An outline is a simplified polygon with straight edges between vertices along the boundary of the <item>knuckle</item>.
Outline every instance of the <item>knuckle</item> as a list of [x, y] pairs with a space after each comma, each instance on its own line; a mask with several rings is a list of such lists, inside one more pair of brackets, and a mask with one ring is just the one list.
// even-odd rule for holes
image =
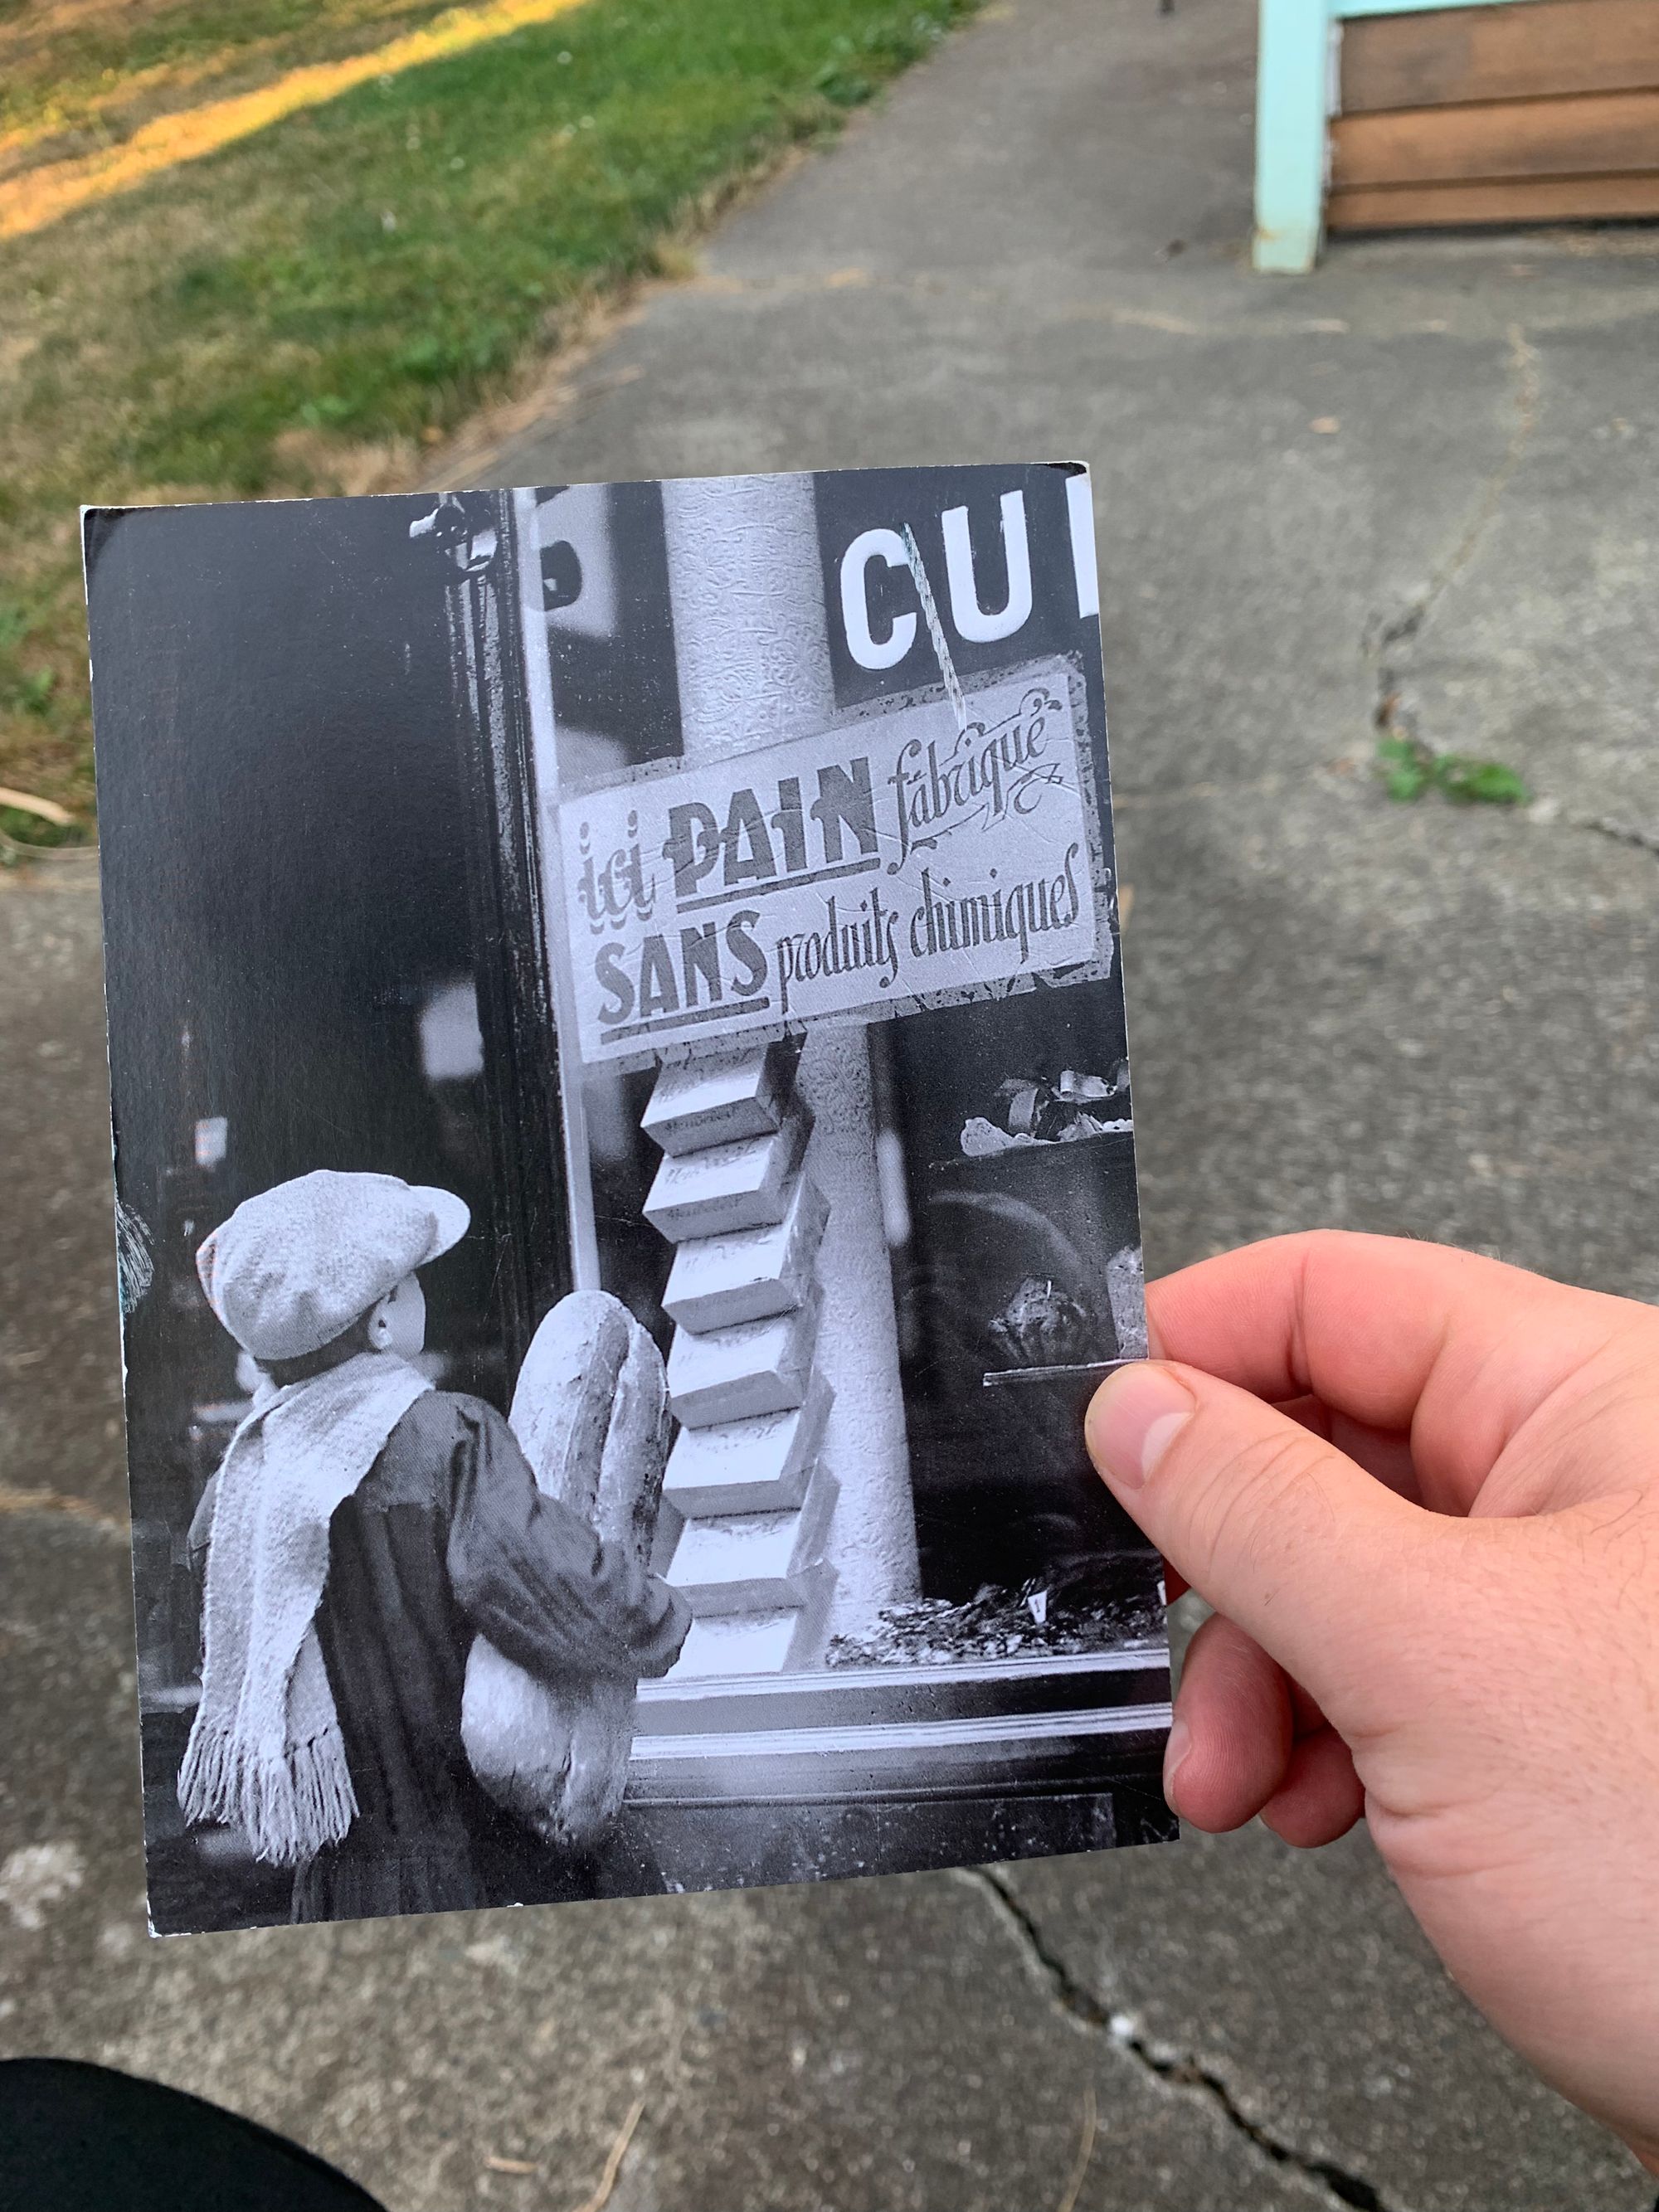
[[1238, 1441], [1216, 1455], [1210, 1477], [1197, 1504], [1194, 1534], [1206, 1559], [1268, 1556], [1282, 1551], [1305, 1522], [1310, 1503], [1324, 1504], [1318, 1476], [1328, 1448], [1310, 1433], [1289, 1425], [1283, 1432], [1273, 1431]]

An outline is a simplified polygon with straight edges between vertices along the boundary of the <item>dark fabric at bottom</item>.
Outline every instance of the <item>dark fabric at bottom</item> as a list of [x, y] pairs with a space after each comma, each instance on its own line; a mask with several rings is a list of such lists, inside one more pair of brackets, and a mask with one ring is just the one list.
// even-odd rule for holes
[[255, 2124], [179, 2091], [93, 2065], [58, 2059], [29, 2058], [0, 2063], [0, 2212], [382, 2212], [375, 2199], [316, 2156]]

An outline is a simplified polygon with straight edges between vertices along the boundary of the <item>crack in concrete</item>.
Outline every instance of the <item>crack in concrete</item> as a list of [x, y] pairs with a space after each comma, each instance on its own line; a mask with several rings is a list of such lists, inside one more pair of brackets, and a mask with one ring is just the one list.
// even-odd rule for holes
[[1510, 324], [1507, 332], [1513, 379], [1513, 422], [1505, 449], [1454, 548], [1403, 611], [1377, 629], [1365, 648], [1376, 668], [1371, 721], [1379, 740], [1395, 737], [1417, 738], [1415, 720], [1402, 702], [1401, 677], [1389, 658], [1390, 648], [1417, 637], [1449, 586], [1471, 562], [1493, 520], [1535, 431], [1539, 402], [1538, 356], [1519, 324]]
[[1565, 817], [1571, 826], [1595, 833], [1659, 858], [1659, 832], [1613, 817], [1575, 814]]
[[1325, 2190], [1335, 2203], [1359, 2212], [1395, 2212], [1381, 2191], [1364, 2177], [1334, 2161], [1304, 2153], [1243, 2112], [1224, 2077], [1191, 2057], [1155, 2045], [1140, 2033], [1127, 2014], [1110, 2010], [1079, 1981], [1048, 1943], [1035, 1917], [995, 1868], [959, 1869], [962, 1878], [991, 1897], [999, 1916], [1018, 1941], [1032, 1972], [1042, 1981], [1055, 2005], [1086, 2032], [1104, 2034], [1115, 2047], [1128, 2054], [1154, 2077], [1179, 2092], [1203, 2099], [1232, 2130], [1248, 2141], [1270, 2164], [1294, 2171]]
[[[1451, 582], [1468, 566], [1488, 528], [1536, 428], [1539, 397], [1538, 356], [1519, 324], [1510, 324], [1507, 334], [1514, 384], [1514, 420], [1505, 451], [1456, 544], [1408, 606], [1378, 633], [1374, 649], [1379, 657], [1391, 646], [1416, 635]], [[1385, 667], [1380, 672], [1386, 685], [1389, 673]]]

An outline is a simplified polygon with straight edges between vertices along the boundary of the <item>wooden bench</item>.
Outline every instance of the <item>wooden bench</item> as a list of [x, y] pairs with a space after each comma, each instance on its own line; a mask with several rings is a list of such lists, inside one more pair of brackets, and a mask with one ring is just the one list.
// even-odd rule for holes
[[1254, 262], [1258, 270], [1297, 274], [1313, 267], [1325, 232], [1659, 216], [1659, 0], [1471, 0], [1453, 8], [1421, 0], [1261, 0]]

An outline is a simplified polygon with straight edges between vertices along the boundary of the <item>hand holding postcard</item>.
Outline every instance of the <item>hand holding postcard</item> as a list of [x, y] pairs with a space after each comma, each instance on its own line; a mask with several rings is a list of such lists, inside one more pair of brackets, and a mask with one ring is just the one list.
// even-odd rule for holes
[[1101, 1376], [1146, 1349], [1087, 475], [1051, 465], [830, 473], [87, 514], [99, 767], [151, 1918], [159, 1932], [809, 1879], [1097, 1848], [1172, 1836], [1158, 1781], [1170, 1698], [1160, 1563], [1087, 1466], [1080, 1415]]

